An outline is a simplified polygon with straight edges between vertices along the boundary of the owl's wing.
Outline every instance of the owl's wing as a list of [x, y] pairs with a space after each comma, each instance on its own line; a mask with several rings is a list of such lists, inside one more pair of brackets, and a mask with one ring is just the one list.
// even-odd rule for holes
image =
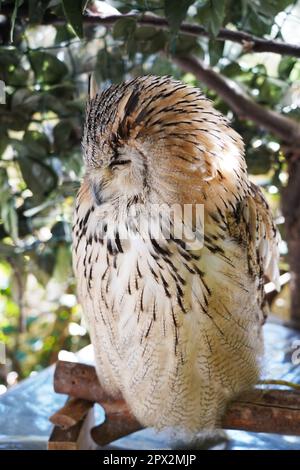
[[235, 211], [229, 216], [228, 225], [230, 234], [246, 245], [249, 270], [249, 272], [260, 279], [263, 286], [265, 276], [275, 284], [277, 290], [280, 290], [278, 262], [279, 264], [279, 251], [278, 246], [280, 239], [279, 233], [275, 226], [269, 206], [260, 188], [251, 183], [250, 194], [238, 203]]

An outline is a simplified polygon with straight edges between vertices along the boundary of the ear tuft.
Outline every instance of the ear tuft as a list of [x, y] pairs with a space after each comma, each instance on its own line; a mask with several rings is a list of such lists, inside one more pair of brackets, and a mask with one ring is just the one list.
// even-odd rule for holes
[[94, 72], [93, 74], [92, 72], [89, 77], [89, 84], [88, 88], [89, 98], [90, 100], [96, 97], [97, 92], [99, 92], [99, 88], [96, 81]]

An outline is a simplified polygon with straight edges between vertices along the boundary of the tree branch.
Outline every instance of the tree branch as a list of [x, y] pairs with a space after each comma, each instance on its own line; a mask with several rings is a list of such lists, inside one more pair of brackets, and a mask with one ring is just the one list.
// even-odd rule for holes
[[[222, 41], [227, 40], [241, 44], [250, 52], [271, 52], [284, 55], [288, 55], [300, 58], [300, 46], [273, 40], [269, 40], [258, 37], [242, 31], [233, 30], [225, 28], [221, 28], [215, 39]], [[114, 15], [104, 17], [96, 16], [84, 16], [83, 19], [84, 24], [91, 25], [97, 25], [110, 26], [114, 24], [119, 20], [123, 18], [131, 18], [136, 20], [138, 25], [151, 26], [160, 29], [169, 30], [169, 25], [167, 19], [153, 14], [130, 14]], [[192, 36], [199, 36], [210, 37], [210, 35], [203, 26], [191, 23], [183, 22], [180, 28], [180, 32]], [[42, 21], [43, 24], [65, 24], [66, 20], [50, 13], [46, 12]], [[12, 13], [12, 4], [2, 5], [1, 14], [10, 17]], [[26, 5], [18, 8], [18, 17], [28, 19], [28, 13]]]
[[292, 143], [292, 146], [299, 147], [300, 143], [300, 126], [297, 122], [274, 111], [268, 109], [252, 100], [245, 94], [241, 90], [236, 83], [223, 77], [218, 73], [193, 56], [186, 57], [174, 57], [173, 60], [177, 65], [185, 71], [193, 74], [207, 86], [215, 91], [241, 119], [250, 119], [279, 138], [284, 142]]
[[76, 398], [71, 397], [64, 406], [50, 417], [51, 423], [64, 429], [68, 429], [73, 426], [74, 426], [83, 419], [87, 414], [93, 405], [93, 402]]
[[[248, 52], [270, 52], [298, 57], [300, 57], [300, 46], [278, 41], [263, 39], [242, 31], [232, 30], [225, 28], [221, 28], [215, 39], [222, 41], [228, 40], [232, 42], [239, 43], [246, 47]], [[168, 21], [164, 18], [150, 14], [139, 15], [135, 14], [129, 14], [125, 15], [117, 15], [109, 16], [104, 18], [92, 16], [90, 17], [86, 16], [84, 19], [84, 24], [98, 24], [108, 26], [113, 25], [114, 23], [122, 18], [132, 18], [136, 20], [139, 25], [150, 26], [161, 29], [168, 30], [169, 26]], [[192, 36], [198, 36], [211, 37], [204, 27], [200, 25], [184, 22], [180, 26], [180, 32]]]
[[[277, 390], [255, 389], [242, 394], [229, 404], [222, 420], [222, 427], [226, 429], [239, 429], [251, 432], [261, 432], [300, 435], [300, 393], [292, 390]], [[101, 404], [105, 410], [106, 418], [105, 422], [92, 430], [92, 436], [97, 443], [103, 446], [116, 439], [143, 428], [132, 414], [122, 397], [113, 398], [106, 394], [99, 383], [94, 367], [82, 364], [58, 361], [54, 377], [54, 388], [56, 392], [70, 395], [70, 396], [85, 400], [95, 401]], [[67, 414], [69, 419], [65, 421], [66, 406], [52, 417], [51, 420], [57, 422], [57, 415], [61, 414], [65, 417], [57, 423], [66, 425], [71, 419], [76, 422], [82, 415], [81, 406], [78, 414], [78, 405], [76, 405], [74, 412], [70, 413], [70, 406]]]

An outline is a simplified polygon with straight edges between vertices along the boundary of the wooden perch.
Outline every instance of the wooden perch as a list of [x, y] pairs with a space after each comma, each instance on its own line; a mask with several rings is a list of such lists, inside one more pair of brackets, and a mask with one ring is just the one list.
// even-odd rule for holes
[[244, 430], [250, 432], [260, 432], [293, 435], [300, 435], [300, 393], [292, 390], [266, 389], [255, 389], [245, 393], [239, 397], [232, 403], [228, 407], [222, 422], [222, 427], [226, 429], [235, 429]]
[[[48, 450], [92, 450], [96, 448], [96, 444], [91, 435], [91, 430], [95, 423], [92, 403], [90, 403], [90, 408], [86, 415], [80, 420], [78, 413], [76, 419], [74, 414], [74, 420], [79, 419], [77, 423], [67, 429], [57, 426], [54, 427], [50, 436], [48, 443]], [[70, 404], [69, 413], [73, 405]], [[67, 404], [71, 402], [72, 398]]]
[[[277, 433], [291, 435], [300, 435], [300, 393], [292, 390], [285, 390], [255, 389], [244, 393], [228, 406], [226, 413], [222, 421], [222, 427], [226, 429], [236, 429], [255, 432]], [[54, 378], [54, 388], [56, 392], [70, 395], [79, 399], [97, 402], [105, 409], [106, 419], [104, 423], [92, 429], [92, 437], [99, 445], [103, 446], [117, 439], [125, 436], [142, 428], [131, 412], [122, 398], [113, 399], [104, 392], [98, 381], [94, 367], [82, 364], [58, 361]], [[65, 413], [65, 406], [59, 413]]]
[[102, 403], [103, 402], [109, 401], [109, 397], [103, 390], [99, 384], [95, 369], [94, 367], [89, 365], [64, 361], [58, 361], [56, 367], [54, 377], [54, 389], [57, 393], [61, 393], [69, 395], [73, 397], [84, 399], [89, 401]]
[[91, 432], [92, 437], [97, 444], [101, 446], [104, 446], [120, 438], [128, 435], [142, 429], [143, 427], [136, 419], [132, 414], [128, 407], [126, 403], [122, 400], [119, 404], [119, 412], [111, 412], [110, 408], [104, 404], [103, 406], [105, 410], [106, 418], [104, 422], [100, 425], [93, 428]]
[[68, 429], [73, 426], [74, 426], [83, 419], [84, 419], [87, 414], [93, 405], [93, 402], [76, 398], [70, 398], [64, 406], [58, 411], [50, 417], [50, 421], [55, 425], [63, 429]]

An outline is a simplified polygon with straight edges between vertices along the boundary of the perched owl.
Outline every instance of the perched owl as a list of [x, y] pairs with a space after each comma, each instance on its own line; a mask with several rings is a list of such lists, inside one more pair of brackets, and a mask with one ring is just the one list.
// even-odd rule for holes
[[[141, 425], [158, 428], [183, 429], [191, 434], [217, 428], [227, 403], [237, 394], [255, 384], [259, 378], [263, 351], [262, 328], [267, 311], [264, 296], [264, 280], [267, 276], [278, 286], [278, 264], [277, 233], [267, 204], [259, 188], [250, 182], [247, 173], [242, 139], [199, 90], [168, 77], [143, 76], [94, 94], [88, 103], [83, 141], [83, 150], [86, 173], [77, 198], [73, 234], [73, 262], [77, 281], [79, 298], [83, 308], [95, 353], [96, 370], [102, 385], [113, 397], [121, 393]], [[177, 223], [195, 233], [197, 222], [194, 210], [186, 217], [173, 218], [171, 207], [182, 208], [203, 207], [203, 224], [195, 245], [174, 233]], [[169, 236], [160, 236], [168, 221], [171, 228]], [[156, 237], [149, 228], [149, 220], [158, 226]], [[159, 212], [156, 207], [166, 208]]]

